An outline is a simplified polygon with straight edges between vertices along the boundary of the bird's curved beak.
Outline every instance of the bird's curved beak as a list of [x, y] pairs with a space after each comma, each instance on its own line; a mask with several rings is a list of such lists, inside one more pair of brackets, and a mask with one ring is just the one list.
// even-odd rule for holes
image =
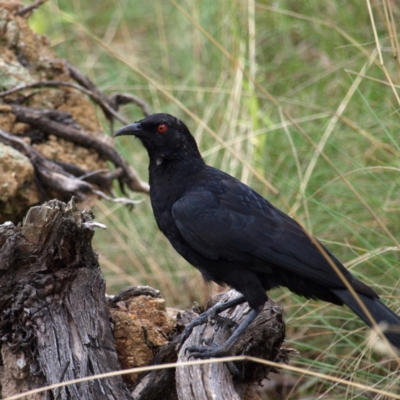
[[138, 136], [139, 138], [141, 131], [142, 133], [142, 128], [140, 123], [136, 122], [136, 123], [131, 124], [124, 127], [115, 132], [113, 136], [115, 137], [118, 136], [127, 135], [131, 135]]

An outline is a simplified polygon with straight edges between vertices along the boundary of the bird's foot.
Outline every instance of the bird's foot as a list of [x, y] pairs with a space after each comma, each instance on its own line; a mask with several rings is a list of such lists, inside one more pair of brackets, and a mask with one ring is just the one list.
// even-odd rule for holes
[[208, 320], [215, 321], [216, 323], [225, 324], [229, 328], [233, 328], [237, 329], [238, 325], [236, 322], [231, 319], [224, 317], [220, 316], [217, 312], [211, 309], [199, 315], [199, 317], [192, 321], [186, 326], [184, 331], [181, 336], [181, 343], [182, 345], [190, 335], [195, 327], [202, 325], [208, 322]]
[[227, 356], [231, 355], [229, 354], [230, 349], [225, 347], [224, 345], [218, 346], [210, 340], [206, 340], [202, 342], [208, 346], [191, 346], [185, 349], [185, 353], [190, 353], [188, 359], [194, 358], [201, 359], [205, 359], [221, 357]]
[[207, 312], [203, 312], [200, 316], [189, 323], [185, 328], [185, 329], [182, 334], [180, 339], [181, 347], [183, 344], [190, 335], [195, 327], [198, 326], [205, 324], [207, 321], [209, 316]]
[[219, 315], [217, 311], [210, 308], [209, 310], [201, 314], [199, 317], [192, 321], [186, 326], [184, 331], [181, 336], [181, 346], [190, 335], [195, 327], [202, 325], [206, 323], [210, 320], [225, 326], [236, 329], [238, 325], [235, 321], [229, 318]]
[[[202, 342], [208, 346], [194, 346], [188, 347], [185, 351], [185, 353], [189, 352], [190, 354], [188, 358], [190, 360], [191, 358], [204, 359], [214, 358], [227, 356], [231, 356], [231, 349], [223, 345], [222, 346], [218, 346], [210, 340], [205, 340]], [[243, 379], [243, 374], [235, 363], [230, 361], [225, 363], [225, 364], [234, 378], [239, 381]]]
[[195, 327], [206, 323], [209, 318], [217, 321], [222, 321], [227, 323], [228, 327], [238, 327], [237, 323], [230, 319], [225, 317], [220, 317], [219, 313], [225, 310], [236, 306], [246, 301], [244, 296], [239, 297], [225, 303], [218, 304], [209, 309], [203, 313], [197, 318], [188, 324], [185, 329], [181, 336], [181, 347], [183, 344], [190, 335], [192, 331]]

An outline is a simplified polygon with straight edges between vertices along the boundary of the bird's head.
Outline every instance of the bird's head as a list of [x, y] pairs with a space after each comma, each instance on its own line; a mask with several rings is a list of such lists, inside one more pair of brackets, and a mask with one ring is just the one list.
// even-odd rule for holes
[[113, 136], [132, 135], [140, 139], [147, 150], [149, 154], [150, 159], [165, 160], [171, 160], [185, 158], [201, 157], [194, 139], [190, 132], [184, 123], [175, 117], [171, 115], [163, 113], [157, 113], [149, 116], [139, 121], [124, 127], [117, 131]]

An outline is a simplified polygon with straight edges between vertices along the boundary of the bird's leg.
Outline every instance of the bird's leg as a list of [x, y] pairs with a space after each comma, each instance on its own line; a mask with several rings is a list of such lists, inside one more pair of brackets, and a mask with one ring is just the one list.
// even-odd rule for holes
[[250, 312], [244, 320], [233, 333], [223, 345], [219, 346], [212, 344], [211, 347], [197, 346], [191, 346], [185, 350], [191, 352], [190, 357], [197, 358], [206, 359], [204, 358], [219, 357], [230, 355], [230, 351], [238, 339], [243, 333], [251, 323], [259, 314], [262, 310], [264, 306], [260, 306], [251, 310]]
[[201, 314], [199, 317], [189, 323], [186, 327], [184, 331], [181, 336], [181, 346], [189, 336], [194, 328], [195, 327], [206, 323], [209, 318], [214, 318], [221, 312], [225, 310], [233, 307], [237, 305], [241, 304], [246, 301], [245, 296], [241, 296], [237, 298], [222, 304], [217, 304]]

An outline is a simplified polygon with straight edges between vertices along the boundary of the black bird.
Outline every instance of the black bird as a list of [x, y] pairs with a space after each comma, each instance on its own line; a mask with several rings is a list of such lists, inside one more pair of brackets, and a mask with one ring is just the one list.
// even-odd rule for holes
[[120, 129], [114, 136], [133, 135], [140, 139], [147, 150], [150, 160], [149, 168], [150, 194], [154, 215], [159, 228], [163, 232], [177, 252], [200, 271], [206, 280], [228, 285], [242, 294], [239, 298], [207, 311], [188, 327], [184, 335], [196, 325], [205, 322], [207, 316], [247, 301], [252, 310], [223, 346], [217, 347], [197, 346], [189, 349], [194, 357], [205, 358], [228, 354], [233, 344], [260, 312], [267, 299], [266, 290], [281, 286], [289, 288], [292, 292], [310, 299], [318, 299], [339, 305], [345, 304], [370, 327], [374, 325], [326, 258], [329, 257], [352, 287], [376, 323], [384, 323], [397, 326], [397, 333], [389, 330], [385, 331], [386, 338], [395, 346], [400, 348], [400, 318], [382, 303], [374, 290], [354, 277], [328, 249], [316, 240], [312, 241], [309, 236], [299, 224], [243, 183], [222, 171], [206, 165], [201, 156], [194, 138], [184, 123], [170, 114], [155, 114]]

